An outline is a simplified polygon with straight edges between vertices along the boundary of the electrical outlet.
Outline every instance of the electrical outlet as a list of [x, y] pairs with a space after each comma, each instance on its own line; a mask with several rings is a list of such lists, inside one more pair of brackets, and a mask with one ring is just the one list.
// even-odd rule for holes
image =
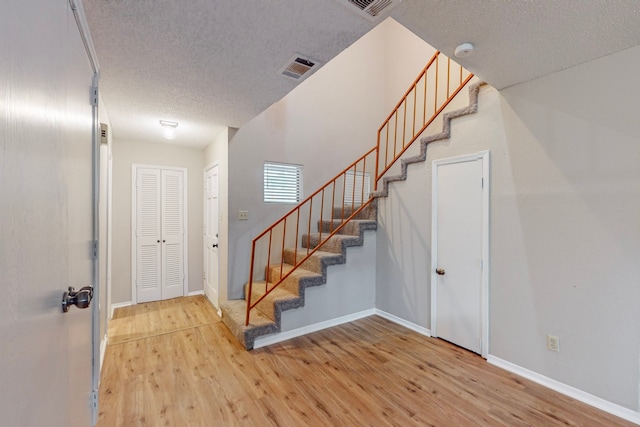
[[248, 211], [244, 210], [239, 210], [238, 215], [238, 220], [248, 220]]
[[547, 349], [551, 351], [558, 352], [559, 352], [559, 337], [551, 335], [547, 335]]

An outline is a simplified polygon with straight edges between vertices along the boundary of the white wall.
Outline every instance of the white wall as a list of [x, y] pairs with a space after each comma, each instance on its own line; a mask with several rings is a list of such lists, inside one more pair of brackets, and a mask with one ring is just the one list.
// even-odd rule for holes
[[131, 186], [131, 167], [133, 163], [187, 168], [188, 182], [188, 263], [189, 292], [203, 290], [202, 276], [203, 272], [202, 237], [203, 215], [203, 149], [181, 147], [165, 143], [145, 143], [120, 140], [116, 138], [113, 142], [113, 226], [112, 303], [119, 303], [131, 301]]
[[[481, 90], [478, 116], [465, 117], [454, 123], [452, 140], [431, 145], [427, 163], [410, 167], [408, 182], [393, 185], [390, 198], [380, 203], [378, 240], [377, 308], [429, 328], [431, 165], [432, 160], [489, 149], [492, 157], [491, 186], [490, 354], [634, 411], [640, 410], [640, 285], [640, 221], [640, 123], [637, 119], [636, 73], [640, 57], [640, 47], [635, 48], [498, 92], [490, 88]], [[560, 353], [549, 352], [545, 345], [546, 333], [560, 336]]]
[[204, 158], [203, 169], [215, 162], [220, 166], [218, 170], [219, 176], [219, 248], [218, 252], [219, 256], [219, 298], [221, 302], [227, 300], [229, 237], [228, 227], [229, 221], [228, 194], [228, 182], [229, 170], [228, 151], [229, 143], [237, 131], [237, 128], [226, 128], [224, 131], [217, 135], [209, 145], [205, 149], [203, 154]]
[[384, 62], [385, 83], [384, 94], [384, 119], [393, 109], [436, 51], [437, 50], [393, 19], [386, 19], [380, 26], [385, 32], [384, 53], [385, 57]]
[[[319, 70], [281, 100], [238, 130], [229, 147], [229, 298], [236, 299], [242, 297], [242, 287], [248, 278], [251, 239], [293, 207], [293, 205], [267, 205], [263, 203], [263, 165], [266, 160], [304, 165], [304, 194], [308, 195], [334, 176], [376, 143], [376, 132], [385, 115], [383, 99], [379, 94], [384, 88], [384, 31], [375, 29]], [[237, 221], [237, 210], [248, 210], [249, 221]]]
[[[284, 98], [240, 129], [230, 145], [229, 208], [230, 257], [229, 268], [229, 298], [241, 297], [242, 285], [247, 281], [251, 239], [294, 206], [262, 204], [263, 164], [265, 160], [302, 164], [304, 168], [304, 194], [310, 194], [376, 144], [378, 128], [434, 52], [433, 48], [392, 19], [387, 19], [300, 85]], [[249, 210], [249, 221], [237, 221], [237, 210]]]

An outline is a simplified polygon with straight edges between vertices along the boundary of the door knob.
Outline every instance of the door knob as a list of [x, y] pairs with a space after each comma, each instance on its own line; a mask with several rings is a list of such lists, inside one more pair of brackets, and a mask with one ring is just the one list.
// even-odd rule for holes
[[218, 248], [218, 244], [214, 244], [213, 243], [212, 248]]
[[62, 309], [64, 313], [68, 312], [72, 305], [76, 305], [78, 308], [83, 309], [89, 307], [93, 297], [93, 288], [90, 286], [86, 286], [76, 291], [73, 287], [69, 287], [67, 291], [64, 292], [62, 302]]
[[440, 275], [445, 275], [445, 270], [441, 268], [437, 268], [436, 271], [437, 274]]

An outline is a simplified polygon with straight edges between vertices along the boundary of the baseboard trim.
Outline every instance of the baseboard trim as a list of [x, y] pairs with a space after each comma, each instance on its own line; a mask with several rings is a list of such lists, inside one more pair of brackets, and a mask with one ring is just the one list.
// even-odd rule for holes
[[188, 292], [187, 296], [191, 296], [204, 295], [204, 290], [199, 290], [197, 291], [192, 291]]
[[275, 335], [256, 338], [253, 348], [256, 349], [264, 347], [284, 341], [328, 328], [361, 319], [376, 314], [376, 310], [374, 308], [362, 311], [310, 325], [289, 331], [277, 333]]
[[111, 306], [110, 319], [113, 319], [113, 317], [115, 309], [125, 307], [131, 306], [132, 305], [132, 301], [128, 301], [126, 302], [116, 303], [112, 303]]
[[392, 314], [379, 309], [375, 309], [375, 314], [392, 322], [407, 328], [425, 336], [430, 337], [432, 336], [430, 330], [401, 318]]
[[489, 354], [486, 360], [493, 365], [528, 379], [539, 384], [580, 401], [584, 403], [636, 424], [640, 425], [640, 413], [621, 406], [550, 378]]

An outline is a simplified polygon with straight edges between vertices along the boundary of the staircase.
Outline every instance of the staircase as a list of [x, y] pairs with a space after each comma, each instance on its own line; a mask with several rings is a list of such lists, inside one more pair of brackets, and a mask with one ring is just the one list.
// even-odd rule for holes
[[480, 81], [469, 86], [469, 102], [468, 106], [443, 114], [442, 132], [435, 134], [426, 136], [420, 139], [420, 151], [418, 155], [406, 158], [401, 160], [401, 169], [399, 174], [395, 175], [387, 176], [382, 179], [382, 189], [372, 192], [371, 197], [377, 198], [384, 197], [388, 197], [388, 192], [389, 184], [400, 181], [405, 181], [407, 177], [409, 165], [426, 161], [427, 153], [427, 146], [431, 143], [449, 139], [451, 134], [451, 120], [476, 113], [478, 106], [478, 96], [480, 87], [487, 83]]
[[[354, 219], [346, 223], [342, 218], [349, 217], [353, 212], [353, 208], [340, 206], [332, 209], [332, 219], [319, 221], [317, 227], [319, 232], [301, 235], [300, 247], [284, 249], [284, 264], [269, 265], [265, 274], [267, 280], [254, 282], [252, 292], [252, 300], [257, 301], [264, 295], [269, 281], [269, 287], [289, 272], [291, 273], [279, 286], [265, 297], [252, 309], [249, 326], [244, 323], [247, 305], [246, 296], [249, 291], [247, 283], [244, 288], [245, 299], [228, 301], [222, 304], [222, 320], [242, 345], [248, 350], [253, 349], [255, 339], [260, 336], [280, 332], [282, 312], [305, 306], [305, 288], [323, 285], [327, 283], [327, 270], [329, 266], [347, 263], [347, 248], [364, 245], [364, 231], [377, 229], [376, 213], [376, 203], [370, 203], [355, 215]], [[295, 260], [304, 258], [310, 250], [316, 248], [322, 237], [344, 223], [339, 232], [332, 236], [298, 268], [294, 270]]]
[[[443, 128], [441, 133], [421, 138], [420, 154], [402, 160], [399, 175], [387, 176], [393, 166], [468, 83], [474, 76], [447, 58], [441, 62], [437, 51], [379, 129], [377, 145], [366, 153], [259, 235], [253, 239], [249, 281], [244, 288], [244, 299], [227, 301], [221, 305], [222, 320], [247, 351], [253, 349], [257, 337], [281, 332], [283, 311], [305, 307], [305, 289], [326, 284], [328, 266], [347, 263], [347, 247], [364, 246], [364, 231], [377, 229], [377, 197], [387, 197], [389, 183], [406, 180], [408, 164], [426, 161], [427, 144], [449, 138], [451, 119], [477, 112], [478, 89], [484, 83], [475, 83], [469, 87], [469, 106], [443, 114]], [[369, 176], [373, 177], [374, 191], [368, 194]], [[315, 224], [317, 232], [311, 233], [311, 224]], [[377, 184], [381, 179], [383, 188], [377, 190]], [[353, 283], [340, 283], [339, 286], [353, 286]]]

